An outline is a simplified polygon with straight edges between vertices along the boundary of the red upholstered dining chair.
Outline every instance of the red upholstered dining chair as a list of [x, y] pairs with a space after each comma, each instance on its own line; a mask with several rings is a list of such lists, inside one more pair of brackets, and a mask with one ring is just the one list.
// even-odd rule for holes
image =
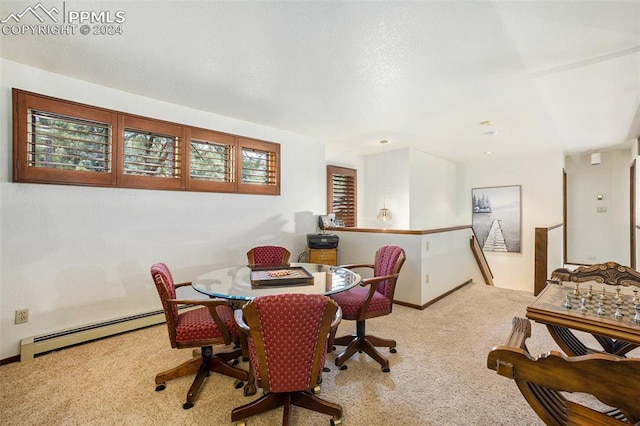
[[290, 406], [294, 405], [332, 416], [331, 425], [341, 424], [342, 409], [340, 405], [319, 398], [311, 390], [319, 384], [327, 350], [327, 340], [331, 328], [337, 326], [341, 319], [341, 310], [335, 302], [323, 295], [287, 293], [283, 294], [259, 296], [234, 313], [241, 333], [246, 333], [251, 371], [248, 387], [255, 387], [254, 379], [264, 392], [263, 396], [252, 402], [233, 409], [230, 421], [237, 422], [284, 405], [283, 425], [289, 425]]
[[[367, 268], [373, 269], [373, 277], [363, 279], [360, 285], [346, 291], [334, 294], [330, 296], [341, 307], [343, 314], [343, 319], [356, 321], [356, 334], [329, 339], [335, 345], [347, 347], [335, 357], [335, 365], [342, 369], [346, 369], [345, 361], [357, 352], [364, 352], [381, 364], [382, 371], [389, 372], [389, 362], [375, 347], [390, 347], [390, 352], [395, 353], [396, 341], [392, 339], [386, 339], [366, 334], [365, 327], [365, 320], [387, 315], [392, 312], [394, 294], [400, 270], [406, 258], [405, 252], [400, 246], [382, 246], [376, 252], [374, 264], [360, 264], [340, 265], [348, 269]], [[333, 330], [333, 334], [337, 331]]]
[[290, 252], [286, 248], [278, 246], [257, 246], [247, 252], [248, 265], [251, 267], [263, 268], [285, 266], [289, 265]]
[[[227, 352], [213, 353], [213, 345], [230, 345], [238, 342], [237, 328], [233, 315], [233, 311], [224, 300], [207, 299], [201, 300], [176, 300], [176, 289], [192, 283], [183, 283], [175, 284], [169, 269], [164, 263], [156, 263], [151, 268], [151, 273], [164, 309], [169, 336], [172, 348], [202, 348], [193, 352], [193, 358], [173, 368], [155, 375], [156, 391], [165, 390], [165, 382], [186, 375], [196, 373], [195, 378], [188, 392], [183, 408], [188, 409], [194, 405], [194, 401], [205, 379], [212, 371], [237, 379], [236, 388], [242, 387], [242, 381], [248, 381], [248, 372], [228, 364], [239, 358], [242, 354], [242, 349], [236, 348]], [[181, 305], [202, 305], [202, 307], [179, 313], [177, 308]]]

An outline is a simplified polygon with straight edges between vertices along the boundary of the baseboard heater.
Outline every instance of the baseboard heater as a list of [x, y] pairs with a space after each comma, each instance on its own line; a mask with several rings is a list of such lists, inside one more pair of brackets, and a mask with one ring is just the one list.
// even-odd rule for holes
[[[20, 360], [21, 362], [33, 359], [35, 355], [94, 340], [167, 322], [163, 310], [149, 312], [92, 324], [27, 338], [21, 340]], [[180, 310], [189, 309], [189, 307], [181, 307]]]

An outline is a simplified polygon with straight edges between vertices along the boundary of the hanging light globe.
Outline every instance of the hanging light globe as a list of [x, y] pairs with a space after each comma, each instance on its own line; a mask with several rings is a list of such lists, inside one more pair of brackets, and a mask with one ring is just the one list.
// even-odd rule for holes
[[377, 215], [377, 219], [381, 221], [388, 221], [392, 219], [392, 215], [390, 210], [384, 207], [380, 209]]
[[386, 208], [386, 185], [385, 172], [386, 166], [385, 157], [385, 153], [384, 146], [389, 142], [386, 140], [381, 140], [380, 143], [382, 146], [382, 172], [383, 194], [383, 207], [379, 211], [377, 215], [377, 219], [384, 222], [388, 221], [392, 219], [392, 215], [390, 210]]

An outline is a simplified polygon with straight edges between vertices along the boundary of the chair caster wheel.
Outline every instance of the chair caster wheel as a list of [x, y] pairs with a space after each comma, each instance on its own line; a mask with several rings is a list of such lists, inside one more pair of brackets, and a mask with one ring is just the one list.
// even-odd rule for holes
[[343, 365], [338, 368], [341, 370], [345, 370], [349, 367], [347, 365]]
[[342, 423], [341, 419], [338, 419], [332, 418], [330, 421], [331, 426], [337, 426], [342, 424]]
[[236, 381], [236, 383], [234, 385], [235, 389], [239, 389], [243, 387], [244, 385], [245, 384], [241, 381]]
[[321, 389], [320, 386], [317, 386], [312, 389], [312, 393], [315, 395], [319, 395], [321, 393]]
[[192, 402], [187, 402], [183, 404], [183, 409], [187, 410], [188, 409], [192, 408], [194, 405], [194, 403]]
[[323, 366], [323, 372], [329, 372], [331, 371], [330, 368], [325, 366], [324, 368]]
[[390, 372], [390, 368], [388, 367], [384, 368], [382, 368], [382, 371], [385, 372]]
[[363, 351], [362, 350], [358, 350], [358, 353], [363, 353]]
[[239, 362], [239, 359], [234, 359], [231, 363], [231, 365], [235, 366], [239, 364], [240, 360]]
[[166, 387], [167, 386], [163, 383], [156, 385], [155, 391], [161, 391], [165, 389]]
[[389, 349], [390, 353], [397, 353], [397, 351], [395, 347], [393, 347]]
[[256, 394], [257, 392], [255, 385], [253, 386], [245, 386], [244, 391], [244, 396], [252, 396]]
[[336, 347], [334, 346], [332, 346], [332, 351], [335, 351], [336, 349]]

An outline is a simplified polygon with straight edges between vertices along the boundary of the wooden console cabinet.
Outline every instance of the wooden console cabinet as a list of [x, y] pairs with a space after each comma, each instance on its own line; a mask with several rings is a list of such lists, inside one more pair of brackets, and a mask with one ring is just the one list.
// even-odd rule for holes
[[307, 261], [311, 263], [324, 264], [337, 266], [337, 259], [338, 249], [313, 249], [307, 248]]

